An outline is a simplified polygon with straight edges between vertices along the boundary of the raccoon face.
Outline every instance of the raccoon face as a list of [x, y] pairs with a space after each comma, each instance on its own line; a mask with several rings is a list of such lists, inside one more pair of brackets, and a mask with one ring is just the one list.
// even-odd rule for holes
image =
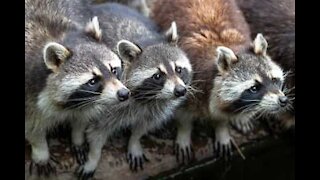
[[215, 94], [219, 101], [219, 107], [225, 111], [235, 113], [239, 113], [243, 114], [248, 113], [254, 114], [259, 112], [263, 114], [275, 114], [287, 110], [290, 106], [288, 98], [285, 95], [282, 90], [283, 89], [284, 75], [283, 70], [266, 55], [267, 43], [261, 34], [258, 34], [253, 44], [253, 52], [240, 53], [236, 56], [231, 50], [225, 47], [217, 47], [218, 57], [217, 61], [219, 74], [215, 81]]
[[127, 65], [128, 68], [124, 74], [124, 80], [126, 85], [132, 92], [132, 97], [136, 100], [143, 101], [155, 99], [175, 99], [183, 97], [186, 95], [188, 87], [191, 81], [191, 66], [189, 61], [185, 54], [179, 49], [168, 44], [161, 44], [150, 46], [143, 50], [137, 45], [131, 42], [123, 40], [118, 43], [118, 50], [121, 57]]
[[77, 37], [76, 40], [71, 40], [67, 38], [64, 42], [64, 45], [54, 42], [47, 43], [43, 50], [44, 59], [46, 66], [54, 72], [48, 77], [47, 86], [49, 88], [50, 96], [56, 104], [69, 109], [87, 107], [95, 107], [92, 105], [105, 104], [111, 104], [123, 101], [129, 98], [129, 91], [119, 80], [121, 73], [121, 61], [118, 56], [102, 44], [89, 40], [87, 36], [82, 37]]
[[156, 99], [160, 100], [179, 99], [184, 98], [190, 85], [192, 76], [191, 72], [192, 72], [191, 64], [183, 51], [176, 47], [177, 40], [178, 36], [175, 22], [173, 22], [171, 27], [165, 32], [165, 36], [168, 43], [161, 43], [147, 47], [143, 49], [136, 44], [126, 40], [119, 41], [117, 45], [118, 54], [124, 62], [126, 69], [123, 78], [126, 85], [132, 92], [132, 96], [135, 100], [142, 101], [146, 101]]

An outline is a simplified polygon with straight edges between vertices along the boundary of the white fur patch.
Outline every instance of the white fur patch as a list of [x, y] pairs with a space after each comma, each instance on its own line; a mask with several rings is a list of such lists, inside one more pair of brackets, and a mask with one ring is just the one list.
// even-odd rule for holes
[[111, 57], [112, 55], [111, 60], [112, 61], [109, 61], [111, 66], [114, 67], [121, 67], [121, 61], [117, 55], [113, 53], [111, 53]]
[[271, 78], [279, 78], [282, 82], [284, 79], [284, 75], [283, 71], [278, 65], [273, 62], [270, 61], [271, 70], [269, 76]]
[[49, 154], [49, 150], [46, 142], [44, 142], [39, 146], [37, 146], [37, 147], [33, 145], [32, 148], [32, 160], [37, 163], [44, 163], [48, 161], [50, 156]]
[[178, 130], [176, 138], [176, 142], [181, 148], [191, 146], [191, 139], [192, 125], [192, 121], [193, 119], [192, 114], [191, 114], [187, 112], [179, 112], [176, 117], [178, 120], [179, 125], [178, 126]]
[[160, 71], [166, 74], [168, 74], [168, 73], [164, 65], [162, 64], [160, 64], [159, 67]]
[[264, 108], [263, 109], [267, 110], [271, 110], [272, 111], [277, 110], [277, 108], [280, 108], [279, 101], [279, 96], [273, 93], [269, 93], [265, 95], [262, 99], [260, 103], [260, 106]]
[[181, 68], [185, 68], [190, 72], [192, 71], [192, 67], [189, 60], [186, 56], [182, 55], [184, 56], [180, 56], [179, 58], [175, 63], [175, 65], [181, 67]]
[[100, 70], [96, 67], [93, 67], [93, 73], [95, 73], [97, 75], [102, 76], [102, 74]]
[[141, 157], [143, 154], [143, 149], [140, 142], [138, 141], [140, 140], [134, 141], [130, 139], [130, 141], [128, 147], [128, 153], [130, 153], [135, 157]]
[[231, 137], [229, 133], [229, 130], [227, 124], [225, 123], [226, 124], [222, 124], [218, 125], [215, 129], [215, 133], [216, 141], [221, 143], [225, 145], [230, 143]]
[[103, 103], [103, 101], [105, 102], [111, 103], [118, 102], [117, 94], [118, 90], [123, 89], [127, 89], [120, 81], [116, 79], [112, 79], [111, 81], [107, 82], [105, 87], [103, 91], [102, 90], [101, 99], [104, 101], [99, 100]]
[[169, 98], [174, 96], [174, 92], [175, 84], [173, 80], [171, 79], [167, 79], [167, 80], [164, 85], [161, 91], [161, 94], [159, 94], [159, 97], [164, 98]]

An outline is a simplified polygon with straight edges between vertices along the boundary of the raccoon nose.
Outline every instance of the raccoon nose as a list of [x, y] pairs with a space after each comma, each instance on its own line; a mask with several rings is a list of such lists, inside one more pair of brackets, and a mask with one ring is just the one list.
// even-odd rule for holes
[[288, 102], [288, 98], [285, 96], [280, 96], [279, 99], [280, 104], [282, 107], [286, 106]]
[[123, 89], [118, 90], [117, 94], [119, 101], [124, 101], [128, 99], [129, 97], [130, 91], [127, 89], [121, 88]]
[[174, 94], [176, 97], [180, 97], [185, 95], [186, 93], [186, 88], [183, 86], [181, 85], [177, 85], [179, 86], [176, 86], [174, 90]]

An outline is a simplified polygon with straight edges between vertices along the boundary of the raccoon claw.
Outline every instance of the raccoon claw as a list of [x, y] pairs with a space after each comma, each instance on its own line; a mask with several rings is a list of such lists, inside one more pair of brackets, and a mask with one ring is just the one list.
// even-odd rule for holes
[[44, 163], [37, 163], [31, 162], [29, 169], [29, 174], [32, 175], [35, 170], [38, 177], [43, 176], [48, 177], [53, 174], [55, 175], [56, 173], [56, 166], [58, 163], [58, 161], [52, 157], [50, 157], [50, 160], [48, 162]]
[[88, 180], [92, 178], [95, 172], [95, 170], [93, 171], [85, 172], [84, 167], [85, 166], [82, 166], [78, 167], [75, 173], [75, 176], [76, 174], [78, 180]]
[[74, 145], [71, 146], [71, 150], [72, 154], [74, 154], [75, 157], [78, 164], [83, 165], [87, 160], [87, 156], [89, 149], [89, 147], [87, 143], [84, 144], [80, 146]]
[[226, 160], [230, 160], [233, 154], [233, 148], [231, 142], [227, 143], [228, 144], [223, 144], [219, 142], [215, 142], [214, 145], [214, 149], [215, 157], [222, 158], [224, 158]]
[[139, 166], [142, 171], [143, 169], [143, 163], [145, 162], [149, 162], [149, 160], [143, 153], [142, 156], [133, 156], [130, 152], [127, 156], [127, 160], [129, 164], [130, 168], [130, 170], [131, 170], [135, 172], [139, 171], [138, 170], [138, 168]]
[[175, 147], [174, 152], [176, 156], [177, 162], [184, 164], [188, 164], [189, 163], [193, 160], [195, 156], [194, 151], [191, 145], [183, 147], [178, 144], [176, 144]]

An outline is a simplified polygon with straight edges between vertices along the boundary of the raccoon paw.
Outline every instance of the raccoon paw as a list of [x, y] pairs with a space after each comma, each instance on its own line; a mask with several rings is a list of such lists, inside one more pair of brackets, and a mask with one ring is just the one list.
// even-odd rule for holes
[[85, 166], [83, 165], [80, 166], [76, 169], [75, 174], [76, 175], [78, 180], [88, 180], [92, 178], [94, 176], [95, 170], [85, 170]]
[[226, 143], [222, 143], [218, 141], [217, 140], [214, 144], [213, 151], [214, 149], [214, 156], [220, 158], [224, 158], [226, 160], [230, 160], [233, 154], [233, 147], [231, 141], [229, 141]]
[[174, 152], [176, 156], [177, 161], [178, 163], [187, 164], [194, 160], [195, 156], [194, 151], [191, 144], [190, 144], [183, 146], [181, 144], [177, 143], [176, 142]]
[[87, 161], [87, 157], [89, 149], [89, 145], [87, 143], [83, 143], [85, 144], [79, 146], [75, 145], [72, 145], [71, 147], [71, 151], [72, 153], [75, 157], [78, 164], [82, 165]]
[[250, 120], [233, 120], [235, 121], [231, 121], [231, 126], [238, 131], [244, 134], [246, 134], [250, 132], [254, 129], [254, 125], [252, 121]]
[[143, 169], [143, 163], [145, 162], [149, 162], [149, 159], [147, 158], [146, 157], [143, 153], [140, 155], [133, 155], [132, 153], [128, 153], [127, 156], [127, 160], [129, 164], [130, 168], [131, 171], [136, 172], [138, 171], [138, 168], [139, 166], [142, 171]]
[[56, 167], [59, 163], [58, 162], [55, 158], [56, 157], [51, 156], [49, 160], [50, 161], [48, 161], [44, 163], [36, 163], [32, 161], [29, 167], [29, 171], [30, 175], [34, 174], [34, 173], [39, 177], [43, 176], [48, 177], [52, 175], [56, 175]]

